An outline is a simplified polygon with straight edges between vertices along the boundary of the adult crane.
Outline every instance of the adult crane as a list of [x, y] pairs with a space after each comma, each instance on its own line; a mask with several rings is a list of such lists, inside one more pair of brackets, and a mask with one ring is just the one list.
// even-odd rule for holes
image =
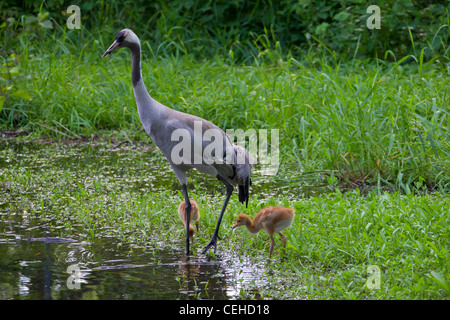
[[113, 43], [105, 52], [102, 58], [119, 48], [126, 48], [130, 49], [132, 62], [131, 77], [139, 116], [145, 130], [167, 159], [182, 187], [183, 196], [186, 203], [186, 254], [189, 255], [189, 228], [191, 205], [188, 194], [187, 185], [187, 171], [194, 169], [208, 175], [214, 176], [226, 186], [226, 196], [211, 240], [202, 253], [204, 254], [213, 247], [216, 253], [218, 236], [221, 221], [234, 188], [238, 186], [239, 201], [248, 205], [251, 171], [254, 160], [248, 151], [241, 147], [233, 144], [227, 134], [215, 125], [210, 122], [199, 117], [174, 110], [163, 105], [150, 96], [143, 82], [141, 67], [141, 51], [140, 40], [131, 29], [123, 29], [117, 34]]

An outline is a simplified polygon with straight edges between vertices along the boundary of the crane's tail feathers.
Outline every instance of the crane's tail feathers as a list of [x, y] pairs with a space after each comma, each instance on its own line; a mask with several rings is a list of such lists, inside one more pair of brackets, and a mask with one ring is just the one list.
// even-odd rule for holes
[[246, 202], [246, 207], [248, 207], [249, 193], [249, 188], [251, 184], [251, 170], [254, 163], [254, 159], [253, 158], [248, 151], [241, 147], [234, 144], [234, 165], [236, 173], [238, 179], [241, 183], [238, 184], [238, 191], [239, 201], [242, 203]]
[[249, 176], [247, 180], [246, 180], [244, 185], [238, 185], [238, 191], [239, 201], [242, 203], [246, 202], [246, 207], [248, 207], [249, 193], [249, 187], [251, 184], [251, 180]]

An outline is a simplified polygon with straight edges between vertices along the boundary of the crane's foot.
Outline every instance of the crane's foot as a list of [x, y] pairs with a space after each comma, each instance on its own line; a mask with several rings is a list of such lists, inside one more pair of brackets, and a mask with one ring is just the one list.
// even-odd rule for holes
[[217, 243], [218, 235], [214, 235], [211, 240], [210, 242], [205, 248], [202, 253], [202, 254], [206, 254], [214, 245], [214, 254], [216, 253]]

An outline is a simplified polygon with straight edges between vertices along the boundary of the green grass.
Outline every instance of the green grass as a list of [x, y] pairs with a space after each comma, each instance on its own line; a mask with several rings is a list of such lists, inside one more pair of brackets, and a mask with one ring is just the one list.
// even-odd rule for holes
[[[294, 205], [299, 215], [295, 229], [291, 231], [290, 248], [297, 253], [291, 252], [289, 259], [298, 262], [298, 269], [307, 264], [314, 265], [324, 273], [326, 280], [319, 278], [311, 290], [317, 291], [317, 297], [358, 299], [372, 297], [395, 299], [425, 298], [429, 297], [440, 298], [449, 297], [449, 277], [448, 226], [449, 218], [448, 213], [449, 199], [443, 195], [433, 195], [418, 197], [386, 193], [380, 196], [373, 194], [363, 197], [356, 193], [346, 195], [334, 194], [325, 197], [313, 198]], [[381, 270], [381, 287], [379, 292], [369, 290], [364, 286], [368, 276], [366, 271], [369, 265], [377, 265]], [[442, 283], [438, 281], [437, 273], [445, 279]]]
[[[423, 56], [405, 58], [392, 65], [380, 59], [374, 62], [353, 60], [347, 63], [328, 63], [325, 55], [318, 51], [308, 52], [304, 56], [282, 55], [278, 49], [262, 48], [258, 56], [244, 64], [222, 57], [199, 61], [186, 55], [174, 56], [158, 55], [146, 39], [142, 39], [144, 80], [152, 96], [162, 103], [175, 109], [194, 114], [209, 120], [224, 128], [280, 129], [282, 163], [296, 163], [302, 172], [321, 171], [337, 177], [344, 185], [354, 188], [363, 185], [384, 186], [409, 193], [416, 183], [434, 189], [449, 190], [449, 126], [448, 119], [449, 91], [448, 76], [442, 66], [435, 58], [424, 64]], [[145, 137], [137, 113], [130, 78], [130, 56], [126, 49], [102, 60], [101, 53], [110, 44], [103, 33], [99, 40], [87, 31], [78, 31], [84, 35], [74, 38], [56, 33], [43, 35], [39, 42], [32, 35], [20, 37], [22, 44], [8, 61], [18, 74], [12, 85], [13, 94], [7, 95], [0, 117], [0, 125], [4, 128], [23, 128], [32, 130], [38, 136], [47, 135], [63, 137], [94, 136], [101, 130], [122, 129], [139, 138]]]

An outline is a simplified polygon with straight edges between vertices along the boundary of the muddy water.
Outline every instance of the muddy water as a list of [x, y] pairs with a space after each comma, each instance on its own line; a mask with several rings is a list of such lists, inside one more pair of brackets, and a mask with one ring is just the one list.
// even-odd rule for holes
[[[175, 191], [179, 186], [175, 177], [159, 152], [145, 147], [113, 149], [108, 145], [71, 144], [67, 145], [35, 142], [22, 142], [0, 141], [0, 299], [239, 299], [243, 288], [250, 284], [254, 287], [263, 286], [265, 269], [263, 260], [259, 266], [245, 256], [236, 257], [231, 253], [224, 250], [213, 258], [205, 256], [186, 258], [184, 249], [165, 246], [132, 246], [100, 232], [88, 242], [85, 237], [72, 236], [84, 232], [82, 225], [74, 225], [75, 230], [65, 236], [65, 221], [60, 222], [57, 214], [30, 215], [25, 211], [15, 210], [23, 199], [46, 208], [57, 207], [57, 200], [51, 200], [45, 189], [30, 182], [41, 174], [48, 174], [49, 170], [57, 177], [62, 174], [69, 176], [75, 188], [77, 181], [113, 180], [122, 185], [123, 191], [138, 192], [142, 189], [156, 192], [168, 190]], [[259, 176], [257, 167], [252, 188], [259, 193], [270, 195], [281, 193], [295, 198], [321, 191], [316, 187], [291, 190], [283, 177], [291, 175], [286, 167], [274, 180]], [[192, 186], [213, 194], [221, 187], [217, 182], [195, 173], [190, 176]], [[142, 176], [142, 166], [153, 167], [152, 176]], [[14, 178], [21, 179], [21, 189], [16, 191]], [[253, 298], [259, 299], [258, 291], [250, 292]], [[307, 182], [315, 185], [321, 181]]]

